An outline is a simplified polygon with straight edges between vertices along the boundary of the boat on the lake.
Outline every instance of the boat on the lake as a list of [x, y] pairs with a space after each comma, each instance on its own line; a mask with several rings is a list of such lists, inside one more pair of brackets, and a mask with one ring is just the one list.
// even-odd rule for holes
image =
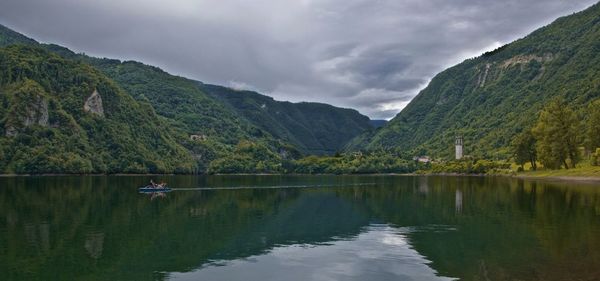
[[138, 188], [138, 191], [141, 193], [146, 193], [165, 192], [169, 192], [173, 190], [171, 188], [166, 186], [162, 187], [153, 187], [152, 185], [148, 185], [148, 186]]

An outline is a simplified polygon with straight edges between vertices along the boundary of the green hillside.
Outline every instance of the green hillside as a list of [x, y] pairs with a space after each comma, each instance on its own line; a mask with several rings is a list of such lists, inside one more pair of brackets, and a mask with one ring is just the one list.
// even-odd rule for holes
[[596, 4], [582, 12], [559, 19], [524, 38], [476, 58], [467, 60], [438, 74], [424, 90], [400, 113], [385, 127], [370, 135], [363, 135], [353, 141], [349, 149], [383, 149], [395, 148], [430, 154], [436, 157], [450, 158], [453, 152], [454, 135], [464, 135], [465, 153], [476, 157], [503, 158], [509, 156], [507, 148], [514, 135], [521, 131], [532, 127], [541, 108], [551, 99], [558, 96], [562, 97], [576, 108], [586, 104], [600, 96], [600, 9], [600, 5]]
[[[2, 128], [0, 139], [2, 154], [0, 173], [129, 172], [137, 173], [156, 172], [206, 172], [213, 160], [220, 160], [214, 167], [226, 166], [243, 147], [260, 148], [259, 159], [245, 159], [243, 171], [251, 172], [262, 166], [261, 171], [281, 171], [281, 160], [300, 157], [298, 151], [306, 154], [333, 154], [354, 137], [370, 129], [369, 119], [354, 110], [342, 109], [323, 104], [278, 102], [257, 93], [245, 92], [243, 96], [227, 88], [209, 85], [167, 73], [158, 68], [137, 62], [95, 58], [76, 53], [57, 45], [40, 43], [0, 25], [0, 49], [6, 53], [3, 63], [1, 124]], [[82, 105], [64, 94], [65, 89], [76, 91], [79, 99], [86, 93], [90, 97], [96, 86], [104, 103], [110, 102], [105, 96], [114, 92], [128, 101], [120, 105], [127, 116], [117, 120], [107, 114], [103, 120], [112, 120], [108, 129], [106, 121], [96, 124], [75, 142], [83, 142], [80, 150], [74, 151], [63, 148], [69, 141], [65, 139], [70, 129], [62, 124], [53, 126], [41, 121], [42, 126], [37, 126], [33, 117], [16, 117], [13, 107], [23, 108], [22, 115], [33, 111], [27, 105], [15, 106], [20, 100], [12, 97], [23, 87], [38, 94], [33, 94], [33, 100], [40, 96], [52, 106], [58, 104], [57, 111], [69, 106], [68, 114], [80, 128], [88, 116], [81, 116]], [[43, 142], [41, 137], [36, 137], [36, 142], [25, 141], [22, 137], [36, 135], [35, 130], [46, 130], [47, 126], [60, 133], [51, 142]], [[79, 81], [80, 76], [97, 75], [102, 82]], [[30, 155], [37, 155], [52, 164], [34, 162]], [[64, 159], [72, 158], [85, 164], [66, 165]], [[98, 138], [97, 131], [110, 131], [111, 137]], [[64, 77], [53, 77], [58, 69], [71, 75]], [[266, 103], [275, 111], [262, 110], [259, 105]], [[104, 93], [99, 84], [110, 85], [109, 93]], [[120, 121], [124, 122], [125, 132], [119, 132]], [[19, 126], [12, 126], [8, 123], [18, 119]], [[14, 75], [13, 67], [21, 71], [18, 77]], [[56, 61], [60, 61], [59, 66], [49, 66]], [[49, 112], [51, 117], [55, 109], [50, 107]], [[15, 129], [19, 137], [12, 136]], [[284, 117], [275, 112], [285, 112]]]
[[111, 80], [90, 65], [66, 59], [38, 47], [15, 45], [0, 49], [0, 173], [114, 173], [118, 172], [137, 173], [170, 173], [174, 172], [189, 173], [195, 169], [195, 164], [187, 150], [177, 143], [178, 134], [161, 121], [149, 104], [136, 102]]
[[250, 91], [239, 91], [220, 86], [205, 84], [199, 84], [202, 90], [223, 101], [258, 128], [267, 132], [276, 138], [281, 139], [294, 145], [303, 152], [310, 154], [331, 154], [342, 149], [344, 145], [354, 137], [364, 132], [372, 129], [369, 118], [360, 114], [356, 110], [339, 108], [330, 105], [317, 103], [301, 103], [281, 102], [269, 97]]

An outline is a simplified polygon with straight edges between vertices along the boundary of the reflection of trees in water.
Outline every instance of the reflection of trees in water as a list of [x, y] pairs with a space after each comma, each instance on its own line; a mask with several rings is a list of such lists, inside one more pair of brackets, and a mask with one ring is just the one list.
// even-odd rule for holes
[[102, 255], [104, 240], [104, 233], [99, 232], [101, 233], [90, 233], [86, 234], [85, 242], [84, 247], [87, 252], [91, 258], [95, 259], [99, 259]]
[[[349, 220], [334, 221], [344, 213], [351, 211], [353, 207], [334, 197], [312, 197], [299, 200], [302, 191], [298, 189], [182, 192], [170, 193], [167, 197], [152, 201], [137, 192], [137, 188], [147, 182], [148, 178], [112, 177], [54, 177], [50, 178], [1, 178], [3, 188], [0, 192], [0, 249], [10, 248], [12, 251], [0, 251], [0, 271], [9, 272], [8, 280], [79, 278], [93, 277], [97, 279], [154, 279], [156, 271], [188, 271], [214, 258], [232, 259], [261, 253], [277, 245], [302, 241], [328, 241], [332, 235], [343, 235], [349, 232], [356, 233], [366, 221], [358, 215]], [[194, 187], [207, 180], [186, 177], [167, 179], [174, 187]], [[265, 179], [253, 180], [237, 178], [235, 182], [242, 185], [275, 185], [282, 181], [275, 177], [272, 183]], [[47, 249], [48, 254], [41, 254], [40, 248]], [[216, 184], [225, 186], [221, 177]]]
[[[366, 206], [372, 215], [396, 226], [417, 226], [416, 230], [407, 235], [411, 244], [420, 253], [432, 260], [432, 266], [442, 275], [460, 277], [465, 280], [485, 280], [485, 275], [494, 280], [565, 280], [574, 279], [591, 280], [600, 275], [600, 235], [600, 226], [597, 219], [597, 210], [600, 205], [600, 191], [597, 187], [573, 184], [545, 183], [502, 178], [448, 177], [428, 177], [429, 191], [425, 197], [422, 178], [414, 179], [407, 178], [401, 179], [387, 187], [363, 189]], [[457, 231], [422, 231], [417, 227], [429, 225], [454, 225]], [[577, 271], [569, 270], [574, 267]]]
[[24, 231], [26, 240], [29, 246], [35, 250], [33, 251], [40, 252], [46, 252], [50, 249], [49, 227], [49, 223], [41, 223], [37, 224], [29, 223], [24, 223]]
[[[136, 188], [145, 184], [149, 178], [111, 177], [59, 177], [55, 178], [0, 178], [0, 257], [0, 271], [8, 273], [7, 280], [41, 279], [152, 279], [165, 277], [152, 272], [191, 270], [213, 259], [234, 259], [261, 253], [279, 245], [328, 242], [336, 236], [353, 237], [370, 221], [410, 227], [417, 230], [406, 235], [413, 248], [432, 261], [432, 265], [440, 274], [474, 280], [487, 276], [493, 279], [532, 279], [536, 276], [554, 280], [567, 277], [559, 271], [575, 272], [575, 277], [592, 277], [599, 272], [593, 270], [600, 262], [600, 241], [597, 215], [600, 208], [600, 189], [508, 179], [444, 177], [387, 177], [366, 179], [382, 183], [377, 187], [352, 187], [332, 189], [305, 189], [174, 192], [161, 200], [152, 201], [136, 193]], [[165, 179], [174, 187], [226, 186], [234, 185], [225, 177], [213, 178], [178, 177]], [[234, 177], [232, 181], [238, 185], [273, 185], [285, 182], [285, 177], [257, 178]], [[456, 226], [434, 231], [425, 227], [430, 225]], [[311, 183], [321, 184], [324, 178], [310, 178]], [[292, 179], [291, 185], [302, 181], [299, 177]]]

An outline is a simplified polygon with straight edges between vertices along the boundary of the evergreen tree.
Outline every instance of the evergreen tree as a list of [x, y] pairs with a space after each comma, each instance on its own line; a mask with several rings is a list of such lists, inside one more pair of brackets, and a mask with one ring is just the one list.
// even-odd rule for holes
[[588, 108], [587, 112], [586, 133], [586, 139], [585, 144], [588, 151], [595, 152], [597, 148], [600, 148], [600, 100], [591, 103]]
[[532, 132], [537, 140], [537, 153], [540, 161], [546, 168], [553, 169], [557, 169], [563, 166], [567, 169], [569, 168], [568, 160], [574, 168], [579, 160], [578, 143], [579, 120], [574, 110], [561, 99], [553, 99], [541, 112], [537, 123]]

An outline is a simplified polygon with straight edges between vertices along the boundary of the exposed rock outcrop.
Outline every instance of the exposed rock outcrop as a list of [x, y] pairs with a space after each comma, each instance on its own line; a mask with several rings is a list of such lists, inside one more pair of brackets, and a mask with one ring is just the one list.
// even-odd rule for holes
[[477, 86], [481, 88], [485, 86], [485, 83], [487, 79], [490, 69], [491, 65], [490, 63], [486, 63], [484, 72], [480, 73], [480, 74], [478, 78]]
[[[6, 125], [5, 130], [5, 135], [9, 137], [15, 136], [18, 134], [19, 128], [24, 127], [28, 127], [33, 125], [48, 126], [49, 122], [48, 100], [43, 96], [35, 96], [32, 102], [25, 105], [25, 110], [23, 111], [12, 112], [11, 114], [15, 115], [17, 122], [10, 122]], [[22, 112], [21, 115], [17, 112]]]
[[501, 63], [501, 67], [503, 68], [507, 68], [518, 64], [524, 64], [528, 63], [533, 60], [534, 60], [541, 63], [553, 60], [554, 59], [554, 55], [550, 53], [546, 53], [541, 56], [535, 55], [521, 55], [515, 56]]
[[95, 89], [93, 93], [88, 97], [84, 104], [84, 111], [101, 117], [105, 117], [104, 112], [102, 101], [102, 99], [98, 91]]
[[48, 126], [49, 113], [48, 110], [48, 100], [41, 96], [37, 96], [34, 102], [27, 107], [27, 112], [22, 121], [24, 126], [27, 127], [35, 124], [43, 126]]

